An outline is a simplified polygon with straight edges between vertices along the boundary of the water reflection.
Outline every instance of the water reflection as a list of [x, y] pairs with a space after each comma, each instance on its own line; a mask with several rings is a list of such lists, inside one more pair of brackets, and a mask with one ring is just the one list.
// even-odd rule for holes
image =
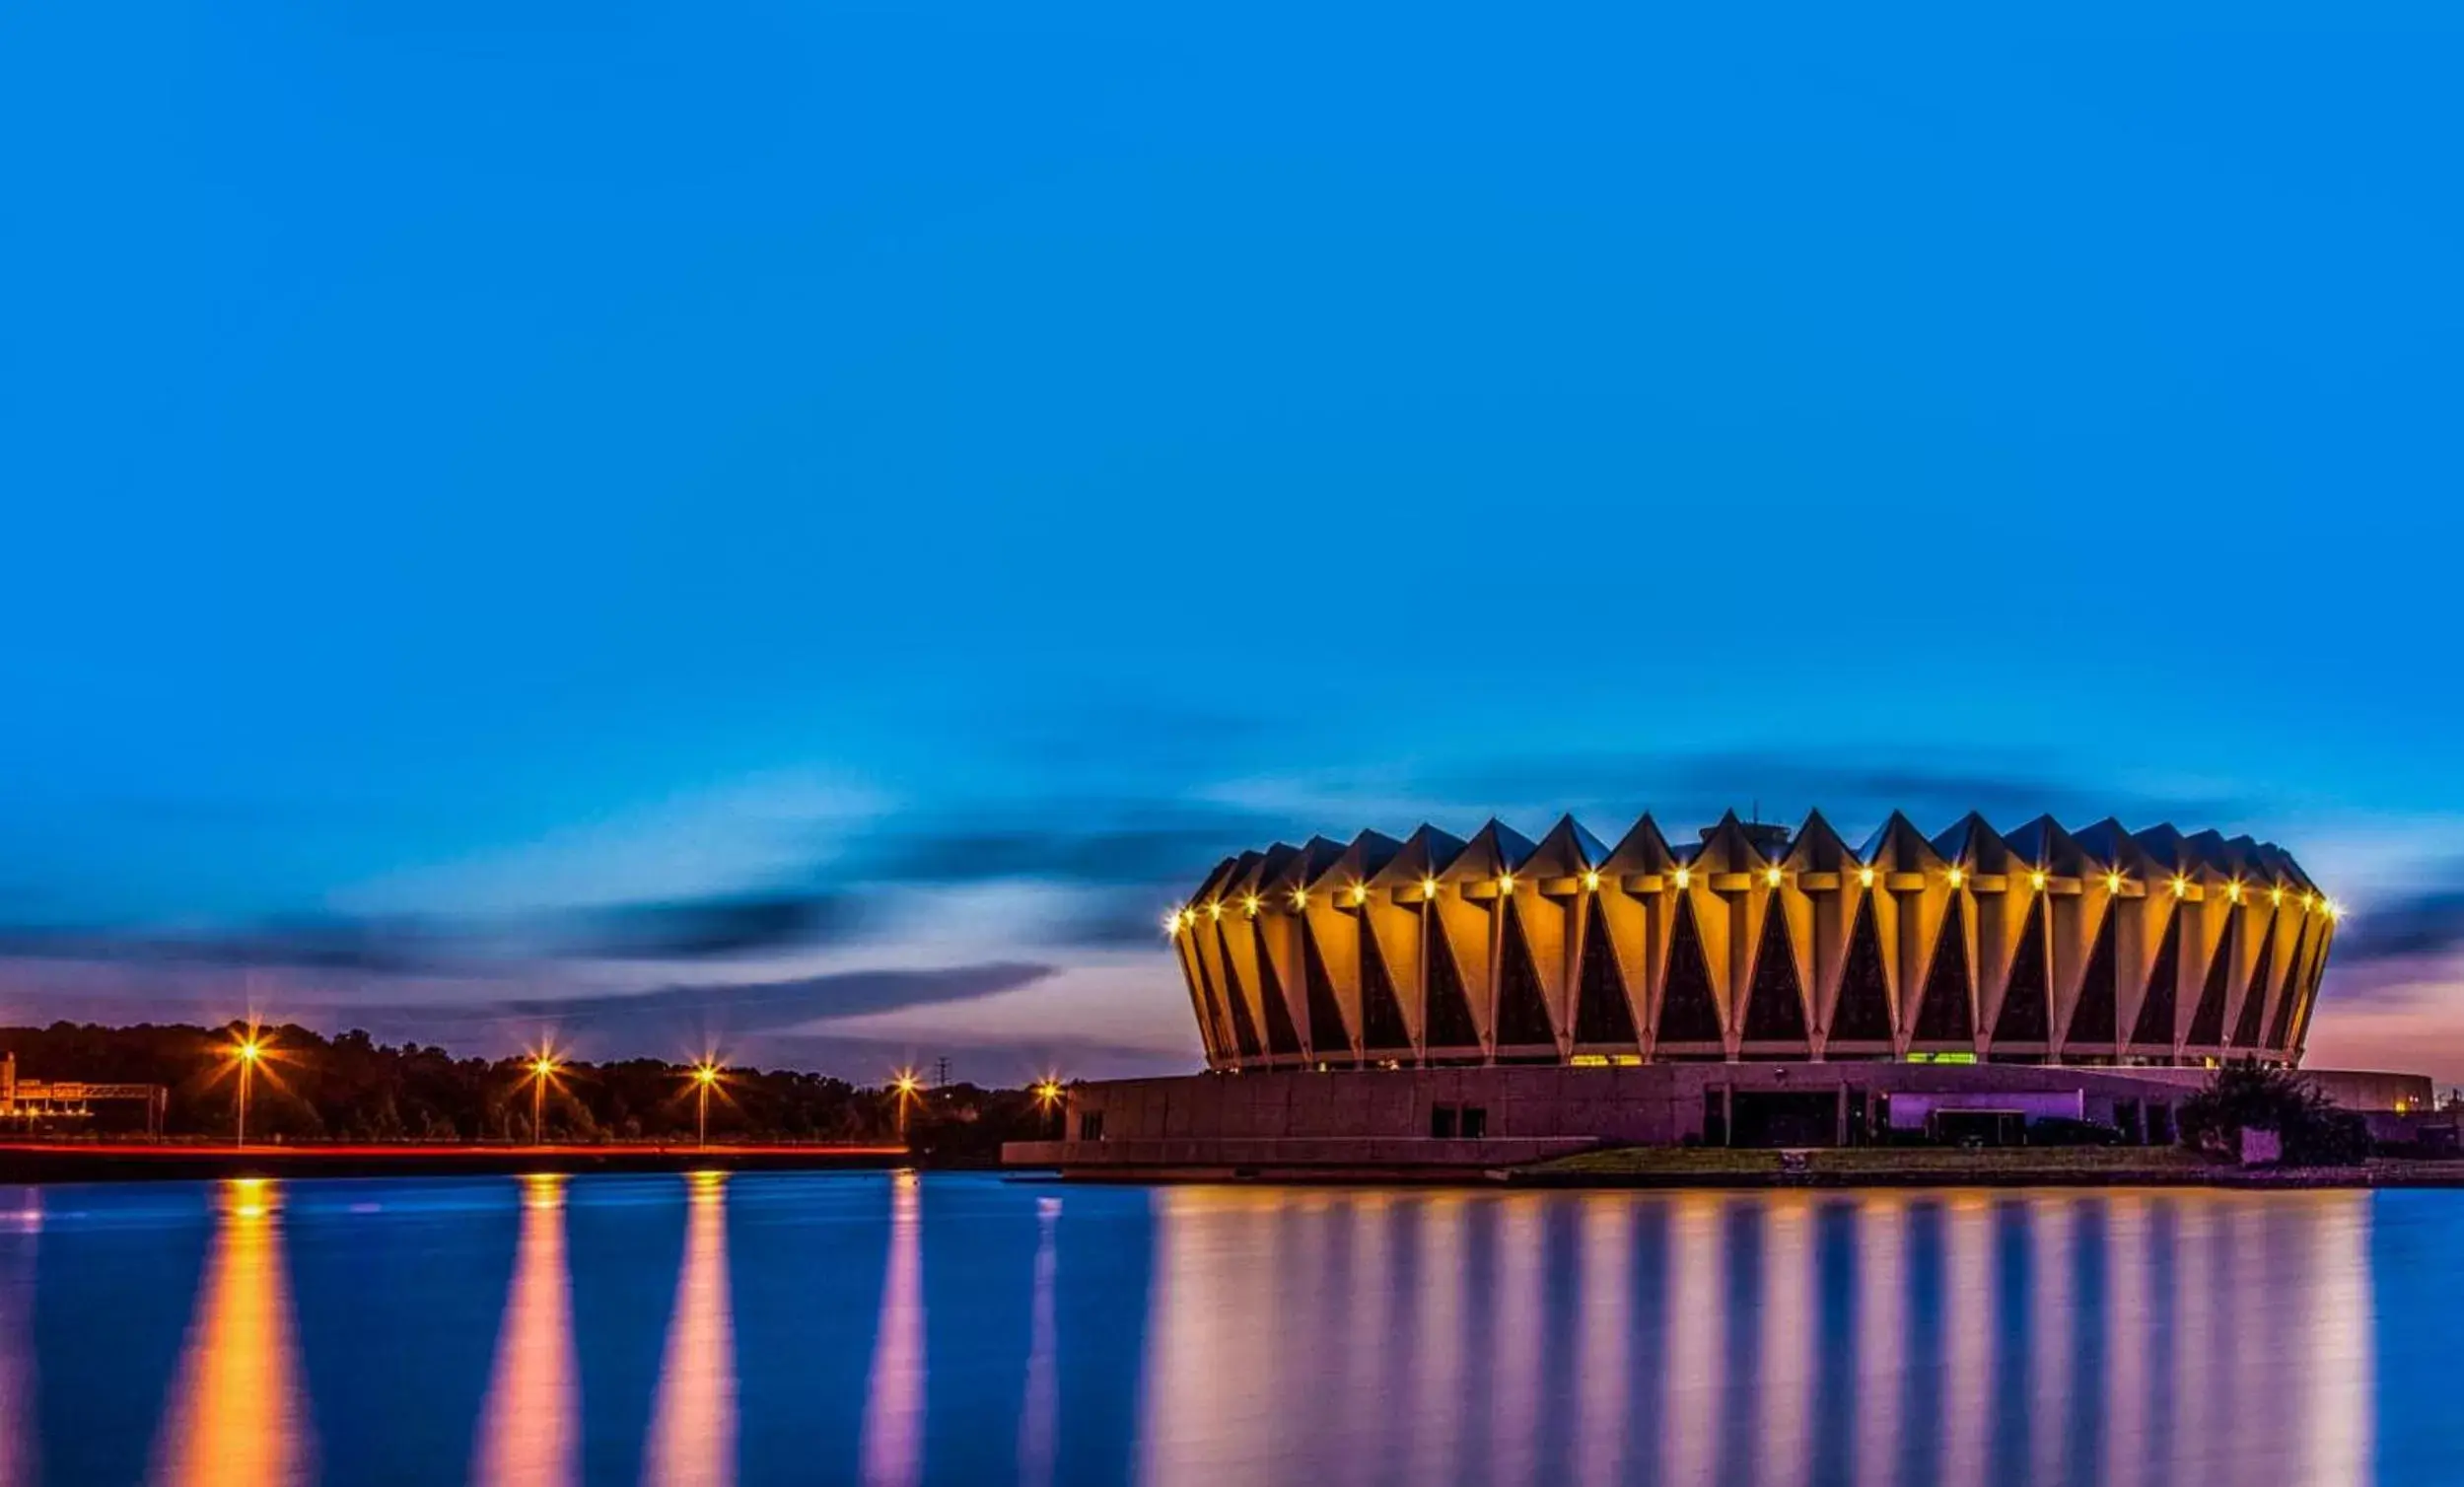
[[[1299, 1204], [1273, 1191], [1183, 1189], [1160, 1193], [1143, 1438], [1143, 1479], [1159, 1483], [1272, 1480], [1304, 1463], [1328, 1479], [1448, 1480], [1538, 1481], [1554, 1461], [1576, 1482], [1936, 1483], [1948, 1487], [2008, 1483], [2360, 1483], [2372, 1469], [2367, 1195], [2146, 1194], [1580, 1197], [1359, 1194]], [[1379, 1279], [1318, 1259], [1328, 1246], [1385, 1257]], [[1658, 1430], [1634, 1429], [1637, 1385], [1659, 1390]], [[1563, 1218], [1575, 1228], [1562, 1273], [1546, 1235]], [[2261, 1276], [2246, 1270], [2254, 1249], [2284, 1256]], [[1545, 1353], [1560, 1334], [1575, 1366]], [[1665, 1250], [1641, 1237], [1664, 1220]], [[1351, 1350], [1380, 1346], [1373, 1367]], [[1636, 1284], [1658, 1265], [1664, 1285]]]
[[187, 1487], [249, 1487], [309, 1480], [313, 1453], [301, 1382], [279, 1218], [280, 1189], [263, 1178], [233, 1178], [217, 1191], [217, 1222], [184, 1352], [157, 1452], [156, 1479]]
[[1058, 1422], [1058, 1393], [1055, 1292], [1057, 1270], [1056, 1232], [1061, 1200], [1047, 1197], [1038, 1199], [1038, 1239], [1033, 1273], [1029, 1342], [1019, 1445], [1019, 1480], [1022, 1487], [1049, 1487], [1054, 1475]]
[[[469, 1316], [461, 1404], [432, 1413], [423, 1437], [400, 1403], [400, 1349], [351, 1332], [365, 1295], [315, 1284], [319, 1243], [356, 1251], [360, 1190], [230, 1182], [201, 1228], [195, 1189], [60, 1189], [9, 1226], [0, 1211], [0, 1481], [127, 1481], [147, 1466], [144, 1425], [109, 1461], [71, 1431], [81, 1417], [130, 1417], [153, 1427], [151, 1474], [157, 1481], [258, 1483], [306, 1480], [320, 1434], [336, 1458], [385, 1462], [389, 1481], [576, 1482], [1766, 1483], [1766, 1487], [2352, 1487], [2385, 1480], [2439, 1480], [2453, 1451], [2424, 1411], [2443, 1407], [2456, 1382], [2442, 1321], [2464, 1308], [2464, 1283], [2447, 1280], [2464, 1195], [2026, 1192], [1650, 1195], [1221, 1187], [1070, 1189], [969, 1177], [875, 1176], [525, 1179], [517, 1224], [504, 1222], [506, 1186], [479, 1182], [385, 1190], [393, 1232], [419, 1236], [388, 1283], [428, 1300], [420, 1337]], [[581, 1310], [638, 1293], [643, 1324], [592, 1333]], [[106, 1259], [117, 1290], [73, 1288]]]
[[0, 1214], [0, 1487], [20, 1487], [39, 1480], [35, 1453], [34, 1381], [31, 1376], [35, 1258], [41, 1228], [41, 1194], [38, 1189], [22, 1189], [6, 1214]]
[[872, 1487], [908, 1487], [919, 1480], [923, 1450], [922, 1431], [925, 1415], [925, 1310], [922, 1275], [921, 1181], [914, 1171], [896, 1172], [891, 1188], [892, 1213], [889, 1248], [861, 1436], [862, 1480]]
[[712, 1171], [691, 1173], [685, 1245], [660, 1380], [644, 1481], [661, 1486], [715, 1487], [736, 1480], [736, 1362], [729, 1295], [726, 1247], [726, 1173]]
[[499, 1333], [473, 1480], [494, 1487], [558, 1487], [576, 1480], [579, 1398], [566, 1245], [563, 1174], [537, 1174], [522, 1178], [522, 1213], [515, 1267]]

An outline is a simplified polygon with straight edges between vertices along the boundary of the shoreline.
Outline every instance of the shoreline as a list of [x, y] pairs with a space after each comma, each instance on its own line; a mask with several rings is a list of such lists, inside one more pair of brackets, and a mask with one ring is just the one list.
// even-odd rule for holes
[[2349, 1167], [2248, 1168], [2206, 1162], [2181, 1152], [2151, 1150], [2006, 1149], [1982, 1152], [1939, 1150], [1815, 1150], [1784, 1160], [1780, 1151], [1731, 1149], [1620, 1149], [1517, 1166], [1382, 1164], [1071, 1166], [1012, 1169], [1056, 1172], [1065, 1181], [1106, 1184], [1385, 1185], [1512, 1190], [1654, 1190], [2008, 1188], [2201, 1188], [2247, 1191], [2404, 1188], [2464, 1188], [2464, 1160], [2379, 1159]]
[[454, 1144], [229, 1146], [116, 1143], [0, 1143], [0, 1182], [15, 1184], [216, 1179], [238, 1177], [298, 1178], [726, 1170], [881, 1169], [917, 1165], [904, 1147], [837, 1145], [663, 1146], [643, 1145], [519, 1147]]

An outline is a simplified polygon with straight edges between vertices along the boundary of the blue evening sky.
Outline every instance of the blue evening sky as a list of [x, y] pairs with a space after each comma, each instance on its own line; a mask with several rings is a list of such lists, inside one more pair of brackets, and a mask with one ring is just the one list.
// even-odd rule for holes
[[1931, 831], [1965, 810], [2245, 829], [2282, 841], [2354, 907], [2312, 1055], [2464, 1074], [2464, 705], [2455, 656], [2464, 393], [2464, 32], [2443, 7], [1929, 8], [275, 4], [131, 4], [0, 12], [0, 1021], [267, 1013], [495, 1051], [549, 1027], [585, 1052], [725, 1049], [872, 1074], [941, 1053], [977, 1078], [1186, 1067], [1197, 1041], [1154, 918], [1223, 854], [1284, 834], [1548, 821], [1569, 807], [1610, 840], [1646, 806], [1679, 829], [1731, 805], [1794, 820], [1818, 805], [1854, 834], [1901, 805]]

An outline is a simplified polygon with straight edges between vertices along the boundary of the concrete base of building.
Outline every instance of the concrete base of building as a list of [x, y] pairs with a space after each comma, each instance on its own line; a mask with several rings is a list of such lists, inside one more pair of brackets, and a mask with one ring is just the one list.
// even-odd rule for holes
[[[2205, 1069], [1872, 1062], [1675, 1063], [1629, 1067], [1532, 1066], [1221, 1074], [1085, 1084], [1070, 1090], [1061, 1140], [1006, 1145], [1004, 1162], [1098, 1176], [1330, 1174], [1339, 1169], [1385, 1176], [1460, 1172], [1517, 1166], [1603, 1145], [1808, 1147], [1866, 1145], [1924, 1135], [1943, 1140], [2024, 1141], [2026, 1128], [2052, 1118], [2114, 1127], [2127, 1142], [2164, 1146], [2173, 1140], [2175, 1109], [2212, 1077]], [[2310, 1079], [2341, 1105], [2367, 1114], [2405, 1115], [2429, 1109], [2434, 1092], [2425, 1076], [2354, 1071], [2307, 1071]]]
[[1002, 1154], [1006, 1165], [1058, 1168], [1072, 1175], [1201, 1180], [1292, 1177], [1384, 1179], [1400, 1175], [1436, 1178], [1471, 1175], [1571, 1155], [1600, 1146], [1595, 1138], [1463, 1140], [1320, 1137], [1140, 1139], [1006, 1143]]

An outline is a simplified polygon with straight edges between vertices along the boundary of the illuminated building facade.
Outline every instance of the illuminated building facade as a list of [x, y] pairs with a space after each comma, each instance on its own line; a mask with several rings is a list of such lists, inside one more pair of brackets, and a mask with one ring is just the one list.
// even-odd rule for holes
[[1671, 843], [1648, 814], [1611, 847], [1566, 816], [1535, 843], [1494, 820], [1464, 840], [1426, 825], [1400, 840], [1369, 830], [1347, 844], [1321, 838], [1227, 857], [1167, 920], [1212, 1070], [1825, 1061], [2178, 1067], [2248, 1057], [2298, 1064], [2339, 910], [2292, 857], [2272, 843], [2161, 825], [2133, 833], [2112, 818], [2073, 833], [2047, 815], [2005, 835], [1974, 813], [1931, 837], [1896, 813], [1864, 844], [1847, 843], [1817, 812], [1795, 830], [1726, 817], [1691, 842]]
[[15, 1052], [0, 1053], [0, 1123], [27, 1125], [63, 1119], [84, 1120], [92, 1116], [94, 1103], [109, 1101], [144, 1102], [147, 1133], [159, 1132], [169, 1094], [162, 1086], [139, 1084], [110, 1084], [24, 1080], [18, 1076]]

